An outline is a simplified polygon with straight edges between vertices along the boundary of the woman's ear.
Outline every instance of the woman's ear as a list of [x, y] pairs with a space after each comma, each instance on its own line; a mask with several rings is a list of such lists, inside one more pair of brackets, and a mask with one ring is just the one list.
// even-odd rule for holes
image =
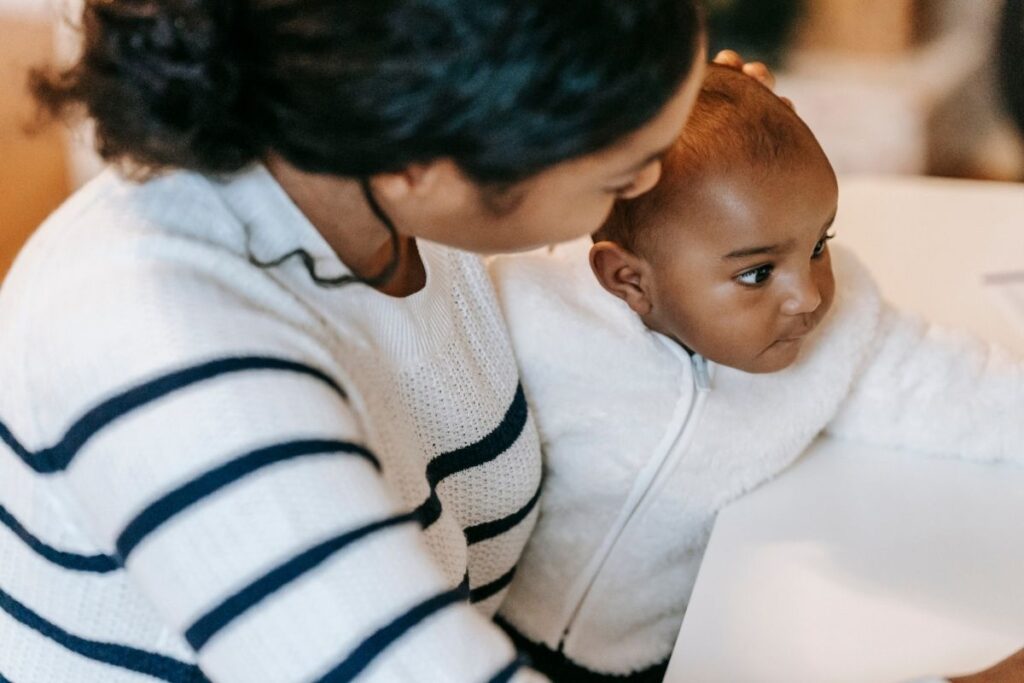
[[634, 312], [641, 316], [647, 316], [652, 310], [649, 269], [646, 262], [640, 257], [614, 242], [608, 241], [599, 241], [592, 246], [589, 255], [590, 264], [593, 272], [600, 284], [610, 293], [625, 301]]
[[412, 202], [418, 205], [441, 203], [447, 206], [464, 202], [472, 194], [473, 184], [450, 158], [441, 158], [429, 162], [412, 164], [398, 171], [378, 174], [372, 177], [372, 183], [375, 190], [387, 203]]

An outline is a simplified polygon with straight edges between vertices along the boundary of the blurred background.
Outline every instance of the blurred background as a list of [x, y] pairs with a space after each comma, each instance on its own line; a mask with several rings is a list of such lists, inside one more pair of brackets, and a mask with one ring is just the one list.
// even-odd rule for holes
[[[928, 175], [1021, 182], [1024, 174], [1024, 0], [705, 0], [713, 50], [728, 47], [739, 51], [747, 58], [768, 61], [778, 76], [777, 92], [790, 98], [819, 138], [839, 173]], [[54, 59], [69, 60], [75, 53], [75, 35], [68, 25], [77, 0], [0, 0], [0, 278], [30, 231], [99, 166], [89, 150], [85, 129], [70, 133], [54, 126], [31, 134], [35, 110], [24, 85], [27, 69]]]

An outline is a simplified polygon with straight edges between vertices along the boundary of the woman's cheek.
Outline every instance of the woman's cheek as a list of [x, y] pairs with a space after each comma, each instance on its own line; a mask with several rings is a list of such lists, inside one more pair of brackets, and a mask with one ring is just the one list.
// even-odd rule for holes
[[610, 214], [615, 201], [609, 195], [607, 199], [592, 202], [590, 206], [585, 209], [574, 207], [570, 201], [563, 205], [562, 218], [560, 222], [565, 227], [567, 235], [562, 239], [568, 240], [592, 234], [598, 230], [604, 223]]

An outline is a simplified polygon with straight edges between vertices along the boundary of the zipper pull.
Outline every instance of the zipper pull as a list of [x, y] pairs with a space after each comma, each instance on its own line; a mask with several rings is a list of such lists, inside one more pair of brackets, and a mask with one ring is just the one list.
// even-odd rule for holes
[[695, 353], [691, 358], [694, 370], [695, 379], [697, 386], [700, 391], [709, 391], [711, 387], [711, 381], [709, 369], [707, 361], [703, 356]]

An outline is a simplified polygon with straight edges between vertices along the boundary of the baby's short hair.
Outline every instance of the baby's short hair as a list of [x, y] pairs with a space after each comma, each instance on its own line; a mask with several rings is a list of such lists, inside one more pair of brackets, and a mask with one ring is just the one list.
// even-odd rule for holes
[[690, 117], [683, 131], [663, 158], [661, 180], [652, 190], [635, 198], [617, 201], [608, 219], [595, 235], [595, 240], [611, 240], [632, 251], [640, 248], [654, 216], [668, 205], [668, 199], [678, 194], [703, 173], [716, 169], [726, 169], [740, 165], [769, 172], [773, 166], [796, 156], [811, 143], [815, 149], [820, 149], [813, 135], [789, 105], [754, 79], [732, 68], [711, 64]]

